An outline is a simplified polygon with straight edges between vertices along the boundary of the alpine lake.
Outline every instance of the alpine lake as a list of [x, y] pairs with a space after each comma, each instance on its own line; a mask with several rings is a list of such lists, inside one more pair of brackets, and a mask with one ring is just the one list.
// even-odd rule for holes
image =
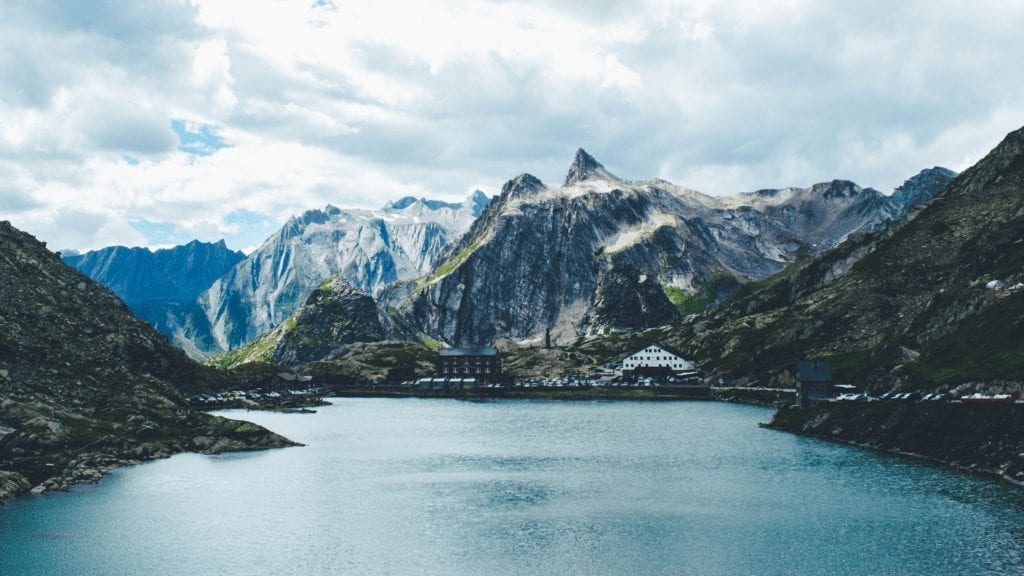
[[563, 574], [776, 574], [869, 575], [1024, 574], [1024, 489], [918, 462], [760, 428], [772, 415], [771, 409], [706, 401], [659, 402], [336, 398], [313, 414], [231, 411], [220, 414], [256, 422], [303, 443], [304, 447], [214, 456], [188, 454], [118, 470], [98, 483], [62, 493], [16, 499], [0, 509], [0, 573], [4, 575], [192, 575], [439, 574], [450, 575]]

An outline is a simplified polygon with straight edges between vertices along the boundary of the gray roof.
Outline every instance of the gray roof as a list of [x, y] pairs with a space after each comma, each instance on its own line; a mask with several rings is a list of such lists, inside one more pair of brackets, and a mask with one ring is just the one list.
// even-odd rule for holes
[[799, 381], [803, 383], [818, 382], [832, 382], [832, 377], [830, 371], [828, 362], [818, 360], [816, 361], [801, 361], [797, 362], [797, 377]]
[[497, 356], [498, 352], [496, 348], [490, 347], [484, 347], [480, 348], [444, 348], [439, 351], [439, 356]]

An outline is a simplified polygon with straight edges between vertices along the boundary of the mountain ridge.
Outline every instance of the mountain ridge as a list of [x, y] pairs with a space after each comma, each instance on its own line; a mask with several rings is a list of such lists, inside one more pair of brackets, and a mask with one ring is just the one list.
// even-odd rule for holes
[[528, 173], [510, 179], [460, 242], [448, 249], [436, 269], [418, 281], [403, 309], [415, 326], [432, 337], [456, 345], [476, 345], [505, 337], [528, 343], [551, 331], [557, 342], [568, 343], [581, 336], [611, 329], [640, 330], [672, 322], [692, 310], [696, 301], [712, 305], [746, 282], [767, 278], [795, 260], [833, 248], [852, 234], [879, 229], [906, 210], [879, 192], [844, 181], [815, 184], [807, 188], [713, 197], [660, 180], [625, 181], [607, 172], [598, 161], [581, 149], [575, 156], [566, 177], [567, 186], [550, 187]]

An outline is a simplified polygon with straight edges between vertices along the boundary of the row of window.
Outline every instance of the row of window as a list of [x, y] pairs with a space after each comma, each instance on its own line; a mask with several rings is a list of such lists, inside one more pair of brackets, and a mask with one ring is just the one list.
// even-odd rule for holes
[[490, 374], [492, 369], [488, 366], [481, 367], [475, 366], [455, 368], [446, 365], [443, 369], [443, 373], [447, 374], [470, 373], [475, 373]]
[[[623, 364], [623, 368], [627, 369], [639, 367], [643, 366], [654, 367], [663, 367], [666, 365], [652, 365], [644, 363], [630, 363], [628, 362]], [[667, 367], [676, 368], [680, 368], [680, 369], [688, 367], [683, 363], [672, 363], [667, 365]]]

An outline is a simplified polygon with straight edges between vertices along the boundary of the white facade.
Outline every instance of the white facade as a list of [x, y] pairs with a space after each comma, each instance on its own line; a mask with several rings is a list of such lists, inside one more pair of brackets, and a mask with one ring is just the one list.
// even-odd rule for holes
[[695, 367], [695, 363], [668, 351], [656, 344], [653, 344], [623, 359], [622, 371], [631, 371], [640, 368], [669, 368], [675, 372], [692, 371]]

